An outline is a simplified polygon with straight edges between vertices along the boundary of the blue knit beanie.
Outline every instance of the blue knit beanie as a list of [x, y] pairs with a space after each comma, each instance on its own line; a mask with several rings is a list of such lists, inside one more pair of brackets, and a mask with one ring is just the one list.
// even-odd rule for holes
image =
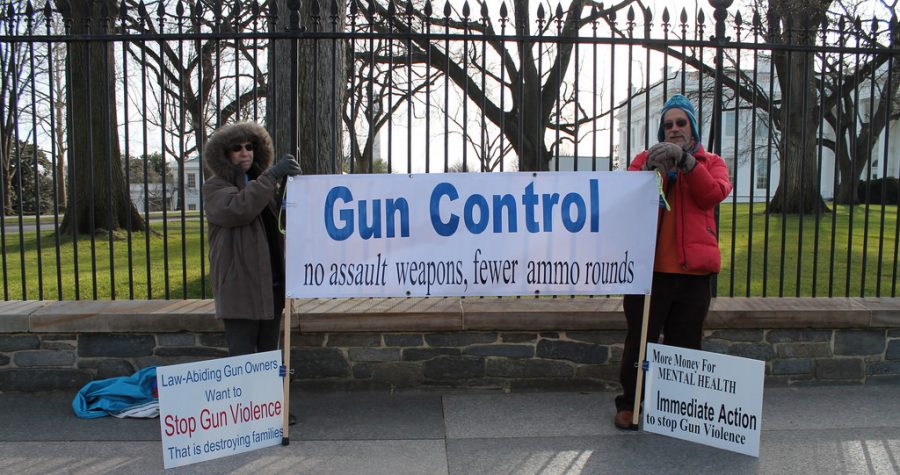
[[684, 95], [676, 94], [671, 97], [665, 104], [661, 112], [660, 121], [658, 131], [658, 138], [659, 142], [663, 142], [665, 138], [663, 123], [663, 119], [667, 111], [676, 108], [683, 110], [686, 114], [689, 120], [691, 126], [693, 138], [696, 144], [701, 144], [700, 130], [697, 123], [694, 106]]

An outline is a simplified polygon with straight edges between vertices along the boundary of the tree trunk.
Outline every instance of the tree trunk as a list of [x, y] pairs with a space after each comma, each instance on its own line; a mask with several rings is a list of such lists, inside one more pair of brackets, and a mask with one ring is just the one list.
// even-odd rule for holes
[[[853, 174], [851, 171], [851, 159], [847, 150], [846, 145], [843, 145], [839, 151], [834, 154], [839, 166], [841, 180], [835, 193], [834, 202], [837, 204], [847, 204], [852, 205], [858, 202], [856, 195], [858, 186], [858, 178], [852, 179]], [[842, 127], [841, 133], [847, 134]]]
[[[343, 149], [341, 114], [346, 75], [345, 66], [346, 45], [342, 40], [321, 39], [315, 40], [309, 39], [295, 40], [274, 40], [270, 49], [270, 89], [267, 123], [275, 145], [276, 158], [285, 153], [296, 154], [305, 174], [340, 173]], [[338, 2], [337, 23], [332, 23], [332, 11], [313, 12], [313, 2], [306, 1], [301, 4], [299, 12], [299, 26], [310, 32], [343, 31], [346, 7], [345, 2]], [[284, 31], [291, 26], [291, 18], [296, 12], [288, 10], [288, 0], [277, 0], [279, 15], [275, 30]], [[297, 65], [297, 81], [295, 89], [292, 85], [292, 65]], [[291, 109], [296, 107], [296, 124], [292, 120]], [[292, 56], [296, 49], [296, 61]]]
[[[767, 209], [768, 213], [817, 213], [827, 209], [820, 193], [818, 181], [818, 167], [815, 143], [817, 127], [809, 118], [818, 116], [815, 89], [808, 84], [815, 76], [814, 65], [815, 57], [813, 53], [802, 51], [773, 51], [773, 60], [777, 74], [783, 103], [776, 113], [780, 116], [782, 127], [780, 150], [781, 167], [778, 187]], [[784, 43], [809, 46], [813, 44], [820, 19], [827, 10], [827, 5], [823, 6], [821, 1], [771, 0], [770, 9], [776, 20], [771, 26], [773, 36], [781, 36]], [[808, 18], [808, 29], [794, 28], [793, 21], [799, 18]], [[784, 24], [784, 34], [779, 28]]]
[[[67, 119], [69, 127], [69, 172], [70, 186], [69, 201], [60, 232], [93, 233], [101, 229], [110, 231], [128, 228], [130, 219], [130, 231], [144, 230], [144, 222], [131, 202], [123, 174], [117, 133], [118, 127], [116, 110], [113, 47], [111, 43], [75, 41], [69, 44], [68, 63], [66, 69], [68, 89]], [[72, 34], [107, 33], [109, 18], [115, 18], [116, 4], [113, 0], [74, 0], [70, 2]], [[60, 0], [57, 5], [64, 13], [68, 7]]]

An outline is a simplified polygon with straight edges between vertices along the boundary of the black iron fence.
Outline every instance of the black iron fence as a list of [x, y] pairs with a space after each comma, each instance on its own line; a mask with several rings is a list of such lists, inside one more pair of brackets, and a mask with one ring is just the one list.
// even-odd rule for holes
[[735, 192], [718, 210], [723, 269], [716, 282], [719, 296], [897, 296], [900, 187], [900, 29], [896, 11], [873, 2], [856, 16], [797, 6], [731, 7], [731, 0], [711, 0], [712, 7], [654, 11], [637, 1], [612, 6], [580, 0], [568, 2], [387, 1], [95, 0], [57, 0], [41, 3], [0, 1], [0, 163], [0, 236], [4, 300], [209, 298], [202, 200], [203, 169], [198, 158], [209, 133], [222, 124], [245, 119], [263, 122], [273, 135], [277, 154], [294, 153], [310, 173], [499, 172], [521, 170], [621, 170], [637, 153], [655, 143], [662, 102], [675, 93], [686, 95], [696, 104], [704, 146], [728, 162]]

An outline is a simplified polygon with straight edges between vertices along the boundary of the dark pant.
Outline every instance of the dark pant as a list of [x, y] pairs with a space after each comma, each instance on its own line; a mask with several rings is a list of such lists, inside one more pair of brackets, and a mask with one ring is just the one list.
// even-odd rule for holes
[[[647, 342], [654, 343], [659, 341], [661, 332], [664, 336], [663, 343], [667, 345], [695, 349], [701, 349], [703, 330], [703, 324], [709, 309], [711, 294], [711, 275], [699, 276], [680, 274], [654, 273], [648, 327]], [[628, 327], [620, 369], [620, 381], [623, 387], [623, 394], [617, 397], [615, 403], [618, 410], [628, 409], [632, 411], [636, 391], [637, 369], [643, 315], [644, 295], [625, 295], [623, 301], [623, 305]]]
[[281, 312], [277, 312], [274, 319], [269, 320], [223, 319], [225, 330], [225, 336], [230, 356], [234, 356], [274, 350], [278, 348], [280, 334]]

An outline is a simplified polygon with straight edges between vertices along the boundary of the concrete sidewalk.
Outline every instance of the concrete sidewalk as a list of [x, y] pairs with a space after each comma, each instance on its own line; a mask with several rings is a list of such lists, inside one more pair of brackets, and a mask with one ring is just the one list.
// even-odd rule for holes
[[[859, 473], [900, 474], [900, 386], [892, 385], [767, 388], [764, 398], [760, 459], [643, 432], [619, 431], [612, 426], [614, 393], [554, 393], [414, 392], [391, 394], [384, 392], [292, 393], [291, 410], [301, 421], [290, 429], [291, 443], [288, 447], [279, 446], [174, 469], [165, 473], [228, 473], [393, 474], [724, 473]], [[71, 393], [32, 394], [0, 393], [0, 474], [88, 473], [92, 474], [163, 473], [159, 420], [77, 419], [70, 410]]]

